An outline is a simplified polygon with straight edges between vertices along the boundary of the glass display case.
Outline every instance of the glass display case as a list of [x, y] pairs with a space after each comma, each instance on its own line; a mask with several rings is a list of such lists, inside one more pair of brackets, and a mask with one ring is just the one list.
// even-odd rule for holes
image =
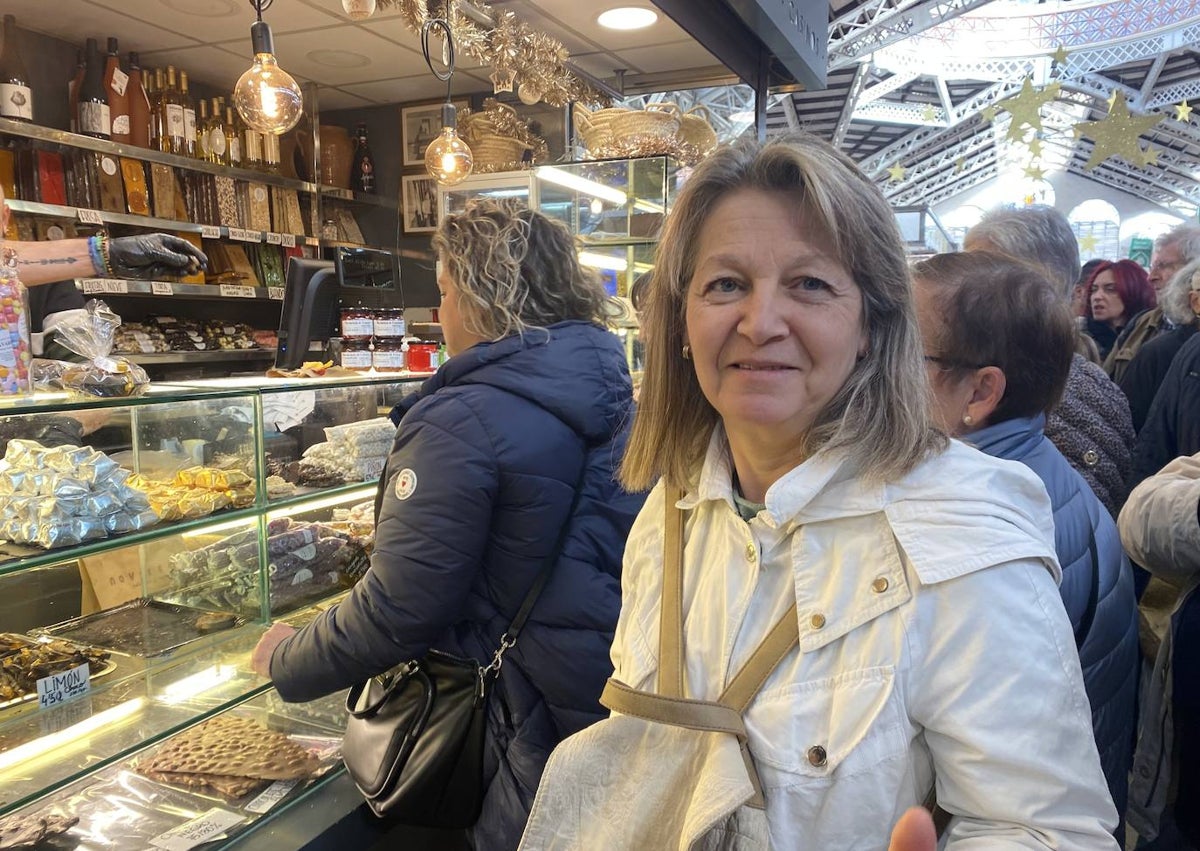
[[[393, 429], [385, 414], [418, 381], [394, 376], [295, 381], [229, 379], [185, 385], [152, 385], [144, 398], [80, 400], [46, 394], [0, 404], [0, 499], [5, 506], [0, 554], [0, 836], [6, 820], [59, 818], [78, 848], [125, 848], [130, 837], [148, 840], [219, 809], [229, 820], [218, 833], [232, 837], [269, 813], [279, 812], [335, 766], [343, 720], [340, 698], [287, 707], [250, 666], [250, 652], [271, 619], [302, 625], [338, 599], [367, 569], [373, 541], [373, 499]], [[237, 727], [249, 752], [203, 772], [180, 771], [165, 757], [226, 729], [196, 726], [215, 723]], [[277, 784], [250, 769], [259, 739], [296, 749], [307, 770]], [[116, 794], [125, 804], [108, 806]]]

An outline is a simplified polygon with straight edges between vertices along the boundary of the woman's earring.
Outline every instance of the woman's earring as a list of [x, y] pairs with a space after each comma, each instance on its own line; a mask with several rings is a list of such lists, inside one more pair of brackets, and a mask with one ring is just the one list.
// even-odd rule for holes
[[964, 425], [969, 426], [973, 425], [974, 421], [973, 417], [968, 414], [963, 416], [962, 421]]
[[691, 360], [691, 348], [689, 344], [684, 344], [681, 352], [683, 359], [687, 360]]

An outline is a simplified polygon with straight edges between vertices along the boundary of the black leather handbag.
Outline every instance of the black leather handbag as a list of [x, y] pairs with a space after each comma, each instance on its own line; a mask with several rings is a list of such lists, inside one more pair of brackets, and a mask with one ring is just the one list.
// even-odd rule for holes
[[575, 498], [551, 555], [547, 557], [488, 665], [431, 650], [422, 659], [411, 661], [351, 688], [345, 701], [349, 717], [342, 747], [343, 763], [373, 812], [405, 824], [448, 829], [471, 828], [479, 818], [484, 792], [482, 773], [488, 697], [503, 664], [504, 654], [513, 647], [560, 554], [577, 503], [583, 475], [575, 487]]

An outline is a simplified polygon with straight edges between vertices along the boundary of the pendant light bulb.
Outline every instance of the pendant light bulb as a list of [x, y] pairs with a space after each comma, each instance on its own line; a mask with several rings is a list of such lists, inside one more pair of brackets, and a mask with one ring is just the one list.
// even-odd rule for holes
[[262, 133], [283, 134], [290, 130], [299, 122], [303, 107], [303, 98], [299, 87], [293, 78], [277, 64], [273, 51], [273, 38], [269, 27], [265, 22], [256, 21], [251, 27], [255, 63], [241, 77], [234, 88], [233, 99], [238, 112], [249, 127]]
[[448, 103], [442, 106], [442, 129], [440, 134], [427, 148], [425, 154], [426, 171], [441, 185], [455, 185], [466, 179], [471, 173], [473, 166], [473, 156], [469, 147], [456, 133], [456, 108]]
[[377, 0], [342, 0], [343, 9], [352, 20], [363, 20], [370, 17], [376, 11], [377, 5]]

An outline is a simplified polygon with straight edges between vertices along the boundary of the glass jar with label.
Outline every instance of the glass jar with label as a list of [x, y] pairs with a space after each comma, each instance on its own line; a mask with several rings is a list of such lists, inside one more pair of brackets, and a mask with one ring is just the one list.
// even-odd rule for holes
[[378, 372], [396, 372], [403, 371], [405, 364], [405, 352], [402, 339], [398, 337], [387, 337], [378, 339], [374, 347], [373, 360], [374, 369]]
[[370, 340], [374, 329], [374, 316], [371, 310], [360, 305], [351, 307], [343, 307], [340, 312], [340, 320], [341, 336], [346, 340], [361, 339]]
[[383, 339], [394, 338], [398, 341], [405, 336], [405, 325], [404, 312], [402, 308], [382, 308], [375, 311], [374, 320], [374, 335], [378, 338]]
[[342, 345], [341, 366], [347, 369], [362, 371], [371, 370], [373, 354], [371, 348], [370, 337], [354, 339], [344, 339]]

